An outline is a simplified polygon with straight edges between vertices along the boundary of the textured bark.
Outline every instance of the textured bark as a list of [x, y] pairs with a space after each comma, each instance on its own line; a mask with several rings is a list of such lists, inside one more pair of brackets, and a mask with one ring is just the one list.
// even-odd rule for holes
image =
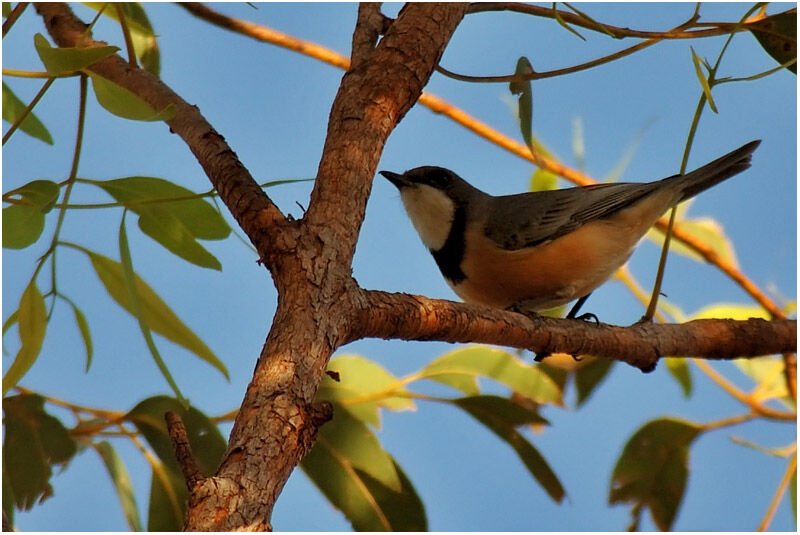
[[[542, 318], [532, 319], [509, 312], [415, 296], [362, 290], [351, 277], [351, 263], [377, 163], [388, 135], [419, 97], [452, 34], [466, 11], [466, 4], [407, 4], [376, 47], [370, 47], [386, 24], [372, 6], [362, 6], [354, 36], [353, 67], [344, 75], [331, 111], [326, 140], [307, 214], [301, 221], [289, 221], [267, 197], [230, 148], [193, 105], [188, 104], [158, 79], [115, 56], [96, 62], [91, 70], [129, 89], [159, 111], [171, 103], [178, 111], [168, 126], [186, 141], [234, 217], [257, 249], [274, 280], [279, 296], [275, 317], [238, 414], [223, 461], [214, 476], [196, 481], [194, 470], [187, 466], [192, 487], [185, 525], [187, 530], [269, 530], [273, 506], [292, 470], [313, 443], [317, 428], [331, 417], [331, 406], [312, 402], [330, 356], [340, 345], [364, 337], [480, 341], [544, 351], [588, 352], [625, 361], [646, 369], [662, 355], [690, 355], [720, 358], [786, 351], [796, 346], [795, 322], [734, 322], [715, 320], [678, 325], [640, 325], [624, 328]], [[84, 32], [86, 28], [64, 4], [37, 4], [37, 9], [58, 46], [97, 46]]]

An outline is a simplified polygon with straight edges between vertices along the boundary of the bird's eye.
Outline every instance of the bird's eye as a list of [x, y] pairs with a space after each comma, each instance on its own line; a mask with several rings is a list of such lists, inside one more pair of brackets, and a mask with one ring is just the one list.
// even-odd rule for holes
[[451, 182], [451, 178], [449, 173], [443, 169], [436, 169], [430, 173], [429, 178], [432, 185], [439, 187], [443, 187], [447, 185]]

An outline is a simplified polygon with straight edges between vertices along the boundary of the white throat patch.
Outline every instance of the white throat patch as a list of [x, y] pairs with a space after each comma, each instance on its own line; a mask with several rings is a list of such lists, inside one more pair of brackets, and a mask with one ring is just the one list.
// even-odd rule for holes
[[455, 206], [453, 202], [445, 193], [440, 190], [424, 184], [419, 184], [415, 186], [406, 187], [401, 190], [401, 196], [407, 213], [424, 244], [433, 251], [437, 251], [444, 246], [451, 228], [455, 210]]

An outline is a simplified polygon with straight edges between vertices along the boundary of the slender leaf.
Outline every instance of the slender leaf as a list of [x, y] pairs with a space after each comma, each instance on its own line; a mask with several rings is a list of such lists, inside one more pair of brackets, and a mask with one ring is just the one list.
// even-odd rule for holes
[[18, 324], [21, 346], [13, 362], [4, 375], [2, 383], [3, 396], [11, 388], [15, 386], [35, 362], [39, 354], [45, 335], [47, 323], [47, 313], [44, 299], [33, 279], [26, 288], [21, 297], [18, 310]]
[[664, 418], [648, 422], [633, 434], [625, 446], [617, 462], [613, 472], [609, 500], [610, 504], [621, 503], [630, 503], [635, 508], [648, 507], [656, 525], [660, 530], [670, 530], [682, 500], [688, 475], [689, 446], [703, 428], [692, 423], [675, 419]]
[[412, 400], [401, 395], [409, 393], [399, 384], [399, 380], [378, 364], [359, 356], [337, 356], [329, 362], [328, 369], [338, 374], [338, 382], [327, 376], [323, 378], [318, 394], [318, 398], [329, 400], [346, 407], [353, 416], [376, 427], [380, 426], [378, 409], [382, 407], [391, 410], [414, 410], [415, 406]]
[[492, 431], [514, 449], [527, 469], [553, 500], [559, 502], [564, 498], [565, 492], [558, 478], [539, 451], [515, 428], [522, 425], [539, 424], [548, 423], [538, 413], [508, 399], [496, 396], [476, 396], [456, 399], [451, 402], [464, 410]]
[[586, 40], [579, 32], [565, 22], [556, 8], [556, 3], [553, 1], [552, 8], [555, 19], [558, 23], [558, 24], [584, 41]]
[[709, 106], [714, 113], [718, 113], [718, 111], [712, 95], [710, 86], [707, 78], [702, 69], [701, 64], [703, 63], [692, 47], [690, 47], [692, 55], [692, 59], [697, 77], [708, 102]]
[[72, 309], [74, 314], [77, 326], [82, 338], [86, 352], [86, 364], [85, 371], [88, 372], [92, 362], [93, 354], [93, 345], [88, 321], [83, 313], [73, 302], [68, 300], [68, 302]]
[[[7, 85], [3, 81], [2, 86], [2, 119], [13, 125], [25, 111], [28, 106], [20, 100]], [[42, 122], [31, 112], [30, 112], [20, 125], [20, 129], [27, 134], [44, 142], [51, 145], [53, 144], [53, 140], [49, 132]]]
[[[520, 125], [521, 134], [527, 146], [533, 148], [532, 129], [532, 96], [531, 81], [528, 80], [520, 82], [510, 82], [509, 89], [512, 94], [518, 94], [518, 114]], [[526, 57], [522, 56], [518, 60], [515, 72], [516, 75], [521, 75], [534, 73], [531, 63]]]
[[545, 191], [557, 189], [557, 184], [558, 176], [551, 172], [544, 169], [538, 168], [532, 175], [530, 186], [530, 191], [536, 192], [539, 191]]
[[156, 110], [134, 93], [110, 80], [92, 72], [86, 72], [92, 78], [92, 85], [97, 99], [101, 106], [114, 115], [127, 119], [143, 121], [166, 121], [175, 117], [176, 109], [174, 105], [170, 104], [162, 110]]
[[3, 465], [3, 475], [11, 489], [16, 506], [21, 509], [29, 509], [38, 501], [48, 498], [53, 492], [49, 481], [52, 474], [52, 465], [67, 463], [77, 451], [76, 444], [63, 424], [44, 410], [44, 398], [38, 395], [13, 395], [3, 399], [4, 422]]
[[84, 48], [52, 47], [42, 34], [36, 33], [34, 37], [34, 44], [38, 54], [49, 75], [56, 76], [73, 73], [89, 66], [101, 59], [111, 56], [121, 49], [115, 46], [99, 46]]
[[420, 371], [421, 377], [439, 381], [442, 375], [446, 377], [456, 374], [473, 377], [484, 376], [499, 382], [539, 403], [548, 403], [561, 404], [561, 390], [546, 374], [534, 367], [521, 362], [517, 357], [505, 351], [484, 346], [472, 346], [454, 351], [436, 359]]
[[135, 282], [135, 276], [125, 228], [125, 212], [123, 212], [119, 232], [119, 244], [123, 279], [133, 314], [136, 318], [148, 348], [157, 366], [182, 405], [189, 405], [183, 397], [179, 388], [156, 346], [139, 302], [139, 298]]
[[[153, 289], [142, 280], [138, 275], [134, 275], [135, 285], [143, 315], [150, 329], [190, 351], [219, 370], [228, 379], [228, 373], [224, 365], [200, 338], [191, 331], [156, 293]], [[130, 313], [134, 314], [126, 288], [121, 264], [102, 255], [84, 249], [83, 251], [88, 255], [95, 271], [111, 297], [123, 308]]]
[[109, 474], [115, 489], [125, 517], [129, 527], [133, 531], [142, 531], [138, 509], [130, 478], [127, 470], [122, 459], [108, 441], [102, 441], [92, 445], [100, 456]]

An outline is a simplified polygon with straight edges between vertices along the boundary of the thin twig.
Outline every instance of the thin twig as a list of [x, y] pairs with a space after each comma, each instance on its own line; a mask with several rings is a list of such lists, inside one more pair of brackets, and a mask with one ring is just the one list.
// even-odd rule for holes
[[2, 37], [5, 37], [7, 33], [19, 17], [24, 11], [30, 2], [19, 2], [13, 9], [2, 25]]
[[186, 429], [180, 415], [172, 411], [167, 411], [164, 416], [167, 426], [168, 433], [174, 450], [176, 459], [181, 469], [187, 488], [191, 491], [197, 483], [204, 479], [204, 477], [193, 454]]

